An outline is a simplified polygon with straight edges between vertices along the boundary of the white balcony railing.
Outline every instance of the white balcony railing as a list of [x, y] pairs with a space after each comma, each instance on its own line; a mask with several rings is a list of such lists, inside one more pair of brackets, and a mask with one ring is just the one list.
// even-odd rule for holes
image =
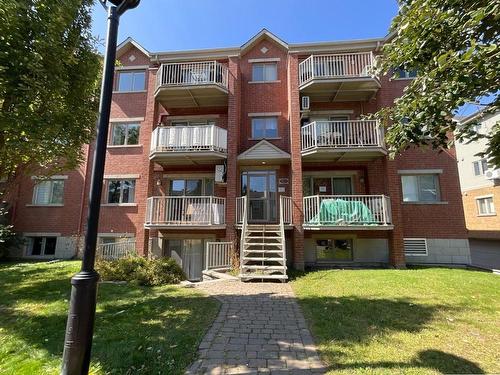
[[206, 246], [205, 265], [205, 270], [218, 269], [230, 268], [232, 264], [233, 246], [233, 242], [207, 242]]
[[304, 197], [304, 225], [309, 226], [359, 226], [363, 225], [372, 226], [388, 225], [392, 222], [390, 211], [390, 198], [384, 195], [317, 195], [313, 196]]
[[146, 221], [146, 226], [204, 226], [221, 225], [225, 224], [225, 198], [210, 196], [158, 196], [148, 198], [147, 202]]
[[[284, 196], [280, 196], [280, 202], [279, 209], [283, 211], [283, 224], [288, 225], [292, 223], [292, 209], [293, 201], [291, 197]], [[244, 220], [245, 204], [248, 204], [248, 200], [244, 196], [236, 198], [236, 223], [241, 224]]]
[[334, 148], [379, 147], [384, 147], [384, 139], [383, 130], [378, 121], [374, 120], [350, 120], [348, 121], [316, 121], [306, 125], [301, 128], [301, 142], [302, 151], [306, 151], [318, 148]]
[[215, 61], [206, 61], [204, 62], [172, 63], [161, 64], [157, 77], [157, 89], [163, 87], [188, 86], [217, 85], [227, 90], [228, 84], [228, 71], [227, 66]]
[[135, 240], [127, 240], [111, 243], [101, 244], [97, 246], [96, 251], [96, 256], [98, 259], [109, 260], [115, 260], [135, 254], [135, 247], [136, 245]]
[[330, 79], [347, 78], [368, 77], [372, 77], [372, 68], [374, 64], [374, 56], [372, 52], [360, 52], [358, 53], [330, 54], [331, 55], [312, 55], [299, 64], [299, 85], [303, 85], [312, 80], [317, 79]]
[[201, 126], [174, 126], [158, 127], [153, 131], [150, 150], [151, 153], [158, 152], [193, 152], [212, 151], [216, 152], [227, 153], [227, 130], [213, 125], [203, 125]]

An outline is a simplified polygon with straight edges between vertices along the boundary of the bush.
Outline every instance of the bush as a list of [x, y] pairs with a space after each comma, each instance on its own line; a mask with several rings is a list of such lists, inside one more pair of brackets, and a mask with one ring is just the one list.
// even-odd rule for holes
[[136, 257], [133, 256], [111, 261], [98, 260], [96, 264], [96, 269], [102, 280], [111, 281], [126, 281], [135, 283], [142, 285], [155, 286], [169, 284], [176, 284], [185, 279], [183, 272], [179, 265], [172, 259], [163, 258], [159, 259], [148, 259], [141, 257]]

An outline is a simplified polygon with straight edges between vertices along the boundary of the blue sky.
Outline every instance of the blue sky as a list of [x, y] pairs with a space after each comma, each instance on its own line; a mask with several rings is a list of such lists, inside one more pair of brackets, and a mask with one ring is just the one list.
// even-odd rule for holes
[[[292, 43], [371, 38], [386, 36], [391, 20], [397, 14], [397, 0], [246, 0], [142, 0], [138, 8], [132, 10], [122, 16], [119, 33], [119, 42], [130, 36], [150, 51], [161, 51], [240, 46], [264, 27], [287, 42]], [[106, 31], [106, 14], [100, 4], [96, 4], [93, 14], [93, 33], [104, 41]]]

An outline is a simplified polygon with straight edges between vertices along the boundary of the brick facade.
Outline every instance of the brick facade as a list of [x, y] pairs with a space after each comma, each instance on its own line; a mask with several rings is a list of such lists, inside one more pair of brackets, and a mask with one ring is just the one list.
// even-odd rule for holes
[[[262, 32], [241, 48], [211, 52], [187, 53], [181, 57], [181, 61], [216, 61], [227, 67], [227, 105], [212, 107], [169, 107], [162, 104], [155, 95], [159, 63], [169, 62], [169, 54], [147, 55], [132, 42], [125, 43], [119, 52], [120, 69], [136, 68], [146, 72], [146, 89], [140, 92], [114, 93], [111, 115], [112, 121], [140, 119], [140, 133], [138, 145], [127, 147], [108, 147], [105, 176], [136, 176], [135, 202], [129, 205], [102, 205], [99, 232], [135, 235], [138, 253], [147, 255], [153, 241], [163, 238], [171, 238], [173, 233], [183, 237], [191, 235], [230, 241], [238, 240], [238, 229], [236, 225], [236, 198], [241, 195], [241, 174], [242, 170], [269, 168], [277, 171], [277, 177], [288, 182], [281, 187], [285, 190], [279, 194], [293, 197], [292, 218], [292, 230], [287, 235], [287, 247], [291, 249], [291, 262], [298, 269], [304, 268], [307, 250], [305, 243], [316, 235], [304, 228], [303, 185], [304, 173], [319, 173], [349, 171], [353, 175], [354, 194], [382, 194], [390, 196], [393, 228], [389, 230], [361, 230], [331, 231], [332, 237], [340, 234], [353, 235], [365, 244], [372, 238], [380, 246], [388, 245], [388, 260], [393, 266], [401, 267], [405, 265], [403, 239], [409, 237], [427, 237], [435, 239], [463, 239], [467, 237], [455, 158], [452, 151], [408, 150], [394, 160], [384, 156], [357, 161], [326, 160], [305, 162], [301, 152], [301, 93], [298, 79], [300, 62], [314, 53], [336, 53], [340, 47], [334, 43], [318, 52], [315, 45], [297, 47], [281, 42], [269, 32]], [[147, 197], [165, 195], [165, 179], [170, 176], [185, 175], [214, 174], [214, 165], [223, 161], [193, 162], [160, 163], [150, 160], [149, 150], [153, 131], [161, 121], [165, 125], [183, 116], [187, 118], [213, 117], [217, 126], [227, 130], [227, 184], [215, 184], [214, 195], [225, 198], [226, 228], [204, 228], [145, 229]], [[21, 187], [15, 203], [14, 226], [18, 232], [59, 233], [63, 236], [81, 236], [85, 228], [90, 170], [91, 159], [77, 171], [68, 172], [63, 207], [29, 207], [34, 183], [27, 177]], [[380, 86], [371, 98], [352, 101], [311, 102], [311, 110], [320, 113], [331, 111], [348, 111], [351, 120], [356, 120], [385, 106], [391, 106], [409, 81], [380, 77]], [[278, 119], [278, 136], [268, 141], [291, 156], [288, 161], [260, 161], [241, 163], [238, 156], [260, 142], [251, 137], [251, 115], [274, 113]], [[409, 169], [442, 169], [439, 182], [443, 204], [407, 204], [402, 202], [400, 171]], [[277, 78], [273, 83], [252, 82], [252, 66], [255, 61], [274, 61], [277, 65]], [[90, 159], [93, 151], [91, 146], [86, 152]], [[171, 61], [180, 61], [176, 54]], [[323, 237], [330, 232], [322, 230]], [[356, 49], [355, 43], [349, 50]]]

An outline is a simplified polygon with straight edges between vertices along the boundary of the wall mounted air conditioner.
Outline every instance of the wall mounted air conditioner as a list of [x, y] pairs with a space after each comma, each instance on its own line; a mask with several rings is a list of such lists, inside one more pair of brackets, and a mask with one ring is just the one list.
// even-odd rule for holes
[[500, 169], [497, 169], [493, 170], [487, 170], [485, 173], [485, 177], [489, 180], [491, 180], [500, 179]]
[[302, 110], [308, 110], [310, 107], [310, 100], [309, 96], [304, 96], [302, 97], [301, 106]]

